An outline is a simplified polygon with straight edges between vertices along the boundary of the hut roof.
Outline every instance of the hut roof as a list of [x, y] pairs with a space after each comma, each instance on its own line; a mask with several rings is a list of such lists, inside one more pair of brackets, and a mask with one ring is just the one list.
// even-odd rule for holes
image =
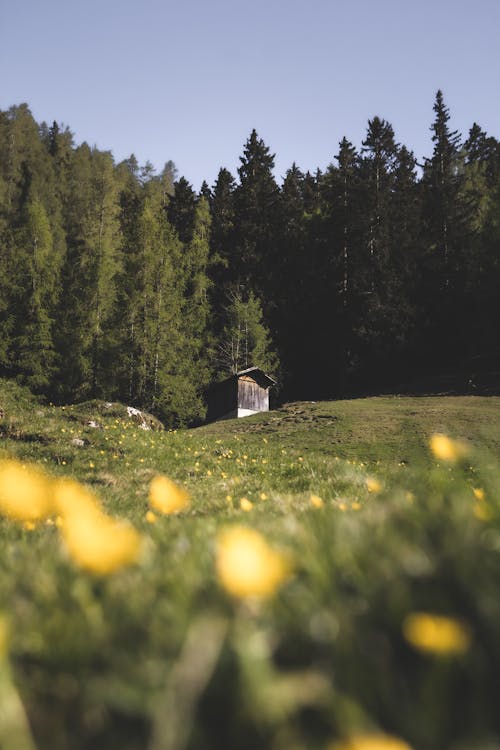
[[234, 377], [240, 377], [244, 375], [248, 375], [259, 381], [259, 384], [263, 385], [268, 387], [276, 384], [276, 380], [275, 380], [264, 372], [261, 368], [255, 367], [251, 367], [244, 370], [237, 372]]

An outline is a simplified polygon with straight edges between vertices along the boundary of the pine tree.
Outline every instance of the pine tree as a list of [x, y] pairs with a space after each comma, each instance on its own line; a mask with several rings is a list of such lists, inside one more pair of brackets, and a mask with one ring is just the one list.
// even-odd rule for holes
[[245, 294], [241, 287], [236, 287], [227, 293], [226, 318], [226, 324], [218, 348], [218, 361], [221, 374], [233, 374], [253, 366], [259, 367], [268, 373], [276, 375], [278, 368], [278, 361], [272, 347], [269, 331], [264, 323], [261, 303], [252, 292]]
[[219, 297], [223, 296], [223, 286], [235, 280], [231, 275], [234, 270], [229, 268], [235, 241], [235, 200], [234, 196], [236, 183], [234, 178], [228, 170], [222, 168], [212, 189], [211, 210], [211, 241], [212, 277], [214, 281], [214, 296], [216, 315], [222, 306], [218, 304]]
[[383, 268], [388, 259], [389, 253], [389, 240], [387, 224], [388, 205], [390, 200], [392, 185], [392, 174], [397, 150], [392, 125], [377, 116], [368, 122], [368, 130], [366, 138], [363, 142], [363, 150], [364, 157], [363, 164], [365, 179], [368, 221], [368, 235], [367, 240], [370, 272], [369, 287], [371, 292], [383, 293], [382, 284]]
[[[279, 191], [272, 173], [274, 166], [274, 156], [254, 129], [246, 143], [238, 172], [240, 183], [235, 192], [236, 218], [237, 233], [235, 243], [235, 251], [230, 260], [230, 274], [233, 282], [239, 282], [261, 294], [269, 289], [278, 271], [276, 267], [278, 260], [275, 255], [276, 213], [278, 203]], [[268, 297], [266, 303], [271, 304]]]
[[[179, 369], [179, 354], [182, 342], [182, 289], [178, 271], [181, 260], [181, 247], [175, 232], [168, 221], [163, 204], [163, 191], [161, 183], [156, 180], [151, 180], [143, 186], [140, 202], [135, 204], [133, 222], [128, 214], [127, 238], [125, 276], [128, 281], [124, 289], [121, 335], [125, 377], [122, 382], [126, 385], [127, 401], [154, 412], [166, 419], [171, 419], [173, 414], [171, 403], [174, 390], [172, 383]], [[129, 276], [130, 272], [134, 274], [133, 283]]]
[[426, 160], [422, 184], [424, 200], [423, 212], [425, 252], [423, 256], [423, 285], [420, 291], [424, 309], [427, 313], [427, 321], [422, 323], [426, 328], [426, 338], [428, 346], [427, 358], [440, 366], [453, 359], [453, 351], [463, 351], [462, 301], [465, 281], [464, 262], [470, 231], [470, 217], [463, 190], [464, 176], [464, 160], [460, 145], [460, 135], [455, 131], [451, 131], [449, 126], [450, 114], [444, 102], [442, 91], [438, 91], [434, 105], [435, 118], [431, 128], [434, 147], [432, 158]]
[[176, 231], [182, 243], [186, 244], [191, 241], [193, 234], [196, 204], [196, 195], [190, 183], [182, 176], [179, 180], [174, 183], [174, 192], [167, 204], [167, 215], [170, 223]]
[[63, 310], [59, 335], [59, 348], [61, 355], [61, 370], [58, 378], [63, 390], [58, 394], [60, 398], [74, 397], [106, 396], [110, 389], [112, 364], [113, 334], [111, 328], [117, 296], [116, 281], [120, 270], [119, 205], [119, 191], [111, 155], [107, 152], [100, 152], [84, 144], [74, 151], [70, 173], [70, 188], [73, 195], [66, 219], [68, 228], [68, 252], [63, 272]]
[[53, 334], [55, 300], [59, 281], [60, 259], [54, 256], [53, 238], [48, 218], [42, 203], [35, 198], [27, 207], [26, 225], [21, 232], [22, 238], [18, 246], [17, 259], [23, 262], [26, 275], [26, 282], [17, 301], [17, 308], [19, 316], [18, 336], [13, 343], [15, 354], [16, 367], [22, 375], [24, 381], [35, 390], [43, 390], [49, 387], [55, 368], [55, 352]]
[[59, 289], [59, 274], [65, 246], [61, 220], [61, 206], [56, 187], [56, 178], [50, 154], [45, 146], [45, 125], [38, 128], [26, 104], [11, 108], [2, 119], [2, 191], [4, 198], [0, 219], [0, 229], [2, 236], [0, 292], [3, 302], [0, 306], [0, 324], [3, 341], [0, 347], [0, 357], [9, 374], [14, 374], [37, 390], [47, 389], [54, 367], [55, 357], [52, 325]]
[[288, 397], [301, 396], [302, 384], [307, 377], [304, 353], [311, 339], [311, 293], [315, 282], [311, 277], [310, 259], [308, 251], [309, 239], [304, 197], [304, 175], [294, 162], [285, 176], [280, 194], [279, 217], [279, 227], [277, 241], [280, 257], [280, 273], [276, 280], [273, 291], [276, 302], [276, 310], [274, 315], [276, 340], [279, 344], [279, 355], [283, 374], [280, 378], [282, 391]]
[[208, 200], [201, 195], [197, 203], [194, 217], [192, 238], [189, 244], [184, 246], [182, 254], [182, 272], [184, 279], [182, 313], [182, 328], [184, 339], [182, 354], [182, 367], [184, 380], [183, 399], [176, 404], [177, 411], [183, 414], [184, 419], [203, 418], [204, 412], [201, 395], [210, 378], [210, 364], [212, 357], [209, 327], [211, 313], [209, 291], [210, 284], [208, 273], [210, 246], [210, 230], [211, 220]]
[[451, 131], [448, 124], [450, 119], [449, 111], [445, 104], [442, 92], [438, 90], [434, 105], [435, 119], [432, 125], [433, 158], [426, 160], [424, 175], [424, 186], [426, 190], [426, 216], [430, 246], [437, 258], [437, 272], [440, 278], [441, 289], [449, 289], [464, 230], [463, 209], [459, 198], [462, 180], [460, 145], [460, 137], [457, 131]]

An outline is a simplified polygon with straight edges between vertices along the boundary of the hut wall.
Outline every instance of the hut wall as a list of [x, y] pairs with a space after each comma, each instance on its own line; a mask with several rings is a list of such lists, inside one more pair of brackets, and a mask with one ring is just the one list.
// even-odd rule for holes
[[238, 410], [247, 410], [250, 412], [269, 411], [269, 390], [260, 386], [255, 380], [249, 377], [240, 377], [238, 380]]

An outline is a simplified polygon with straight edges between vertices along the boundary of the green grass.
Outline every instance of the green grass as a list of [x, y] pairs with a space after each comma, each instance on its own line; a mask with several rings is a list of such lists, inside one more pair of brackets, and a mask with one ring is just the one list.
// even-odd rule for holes
[[[130, 520], [146, 539], [140, 563], [101, 580], [81, 572], [67, 558], [54, 525], [41, 525], [31, 532], [7, 519], [0, 520], [0, 607], [10, 623], [9, 653], [14, 678], [39, 750], [139, 750], [256, 748], [323, 750], [332, 740], [356, 730], [382, 730], [404, 739], [416, 750], [487, 750], [500, 746], [497, 700], [500, 687], [500, 599], [497, 592], [500, 573], [500, 398], [491, 397], [386, 397], [337, 402], [294, 403], [268, 414], [181, 431], [143, 430], [122, 405], [97, 402], [65, 407], [46, 406], [12, 383], [0, 381], [0, 456], [41, 463], [53, 476], [71, 476], [92, 487], [110, 515]], [[294, 574], [270, 602], [235, 602], [223, 591], [216, 577], [214, 561], [218, 529], [234, 523], [252, 526], [293, 559]], [[470, 649], [462, 657], [438, 658], [420, 653], [403, 638], [404, 617], [414, 611], [429, 611], [464, 620], [473, 636]], [[145, 518], [150, 480], [161, 472], [188, 488], [192, 499], [189, 511], [148, 524]], [[468, 459], [450, 466], [431, 457], [427, 440], [437, 431], [468, 442]], [[485, 491], [487, 512], [478, 517], [474, 489]], [[369, 493], [366, 479], [376, 477], [383, 490]], [[310, 503], [311, 492], [324, 499], [324, 507], [315, 510]], [[254, 504], [250, 513], [239, 509], [243, 496]]]

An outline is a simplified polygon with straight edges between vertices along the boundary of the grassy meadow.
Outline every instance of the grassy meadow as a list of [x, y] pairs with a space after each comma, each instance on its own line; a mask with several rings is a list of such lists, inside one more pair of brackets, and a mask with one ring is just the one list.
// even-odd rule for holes
[[[19, 497], [24, 509], [32, 501], [23, 479], [34, 463], [50, 476], [32, 474], [47, 493], [66, 497], [34, 520], [15, 518], [5, 510], [0, 519], [0, 749], [12, 750], [382, 750], [492, 750], [500, 748], [500, 397], [384, 397], [337, 402], [294, 403], [269, 413], [188, 430], [164, 431], [154, 419], [144, 421], [121, 405], [98, 402], [62, 407], [44, 404], [10, 381], [0, 381], [0, 507], [7, 467], [13, 467], [8, 491]], [[89, 504], [90, 490], [101, 510], [91, 515], [117, 540], [135, 530], [133, 554], [115, 556], [107, 569], [91, 566], [88, 555], [99, 554], [99, 533], [70, 537], [70, 496]], [[182, 502], [169, 507], [163, 486], [152, 491], [157, 475], [171, 479]], [[104, 534], [103, 559], [109, 560]]]

